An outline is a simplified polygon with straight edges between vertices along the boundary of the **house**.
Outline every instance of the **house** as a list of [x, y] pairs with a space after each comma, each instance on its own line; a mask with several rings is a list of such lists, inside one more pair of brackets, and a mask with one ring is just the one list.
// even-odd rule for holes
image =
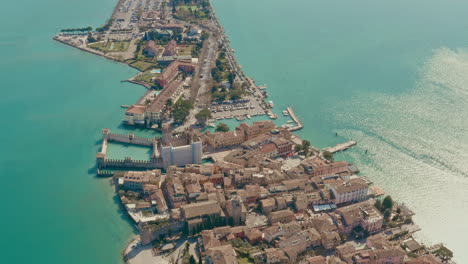
[[335, 162], [328, 164], [319, 166], [315, 166], [312, 168], [313, 172], [313, 176], [317, 177], [331, 175], [336, 175], [349, 174], [351, 170], [350, 171], [349, 165], [347, 162], [343, 161], [338, 161], [340, 162]]
[[233, 131], [212, 133], [208, 131], [206, 131], [203, 137], [203, 143], [215, 149], [223, 148], [233, 146], [239, 145], [243, 143], [245, 138], [244, 134], [240, 131], [236, 130]]
[[237, 255], [233, 248], [230, 244], [227, 244], [222, 246], [214, 247], [209, 248], [207, 252], [206, 253], [205, 260], [207, 264], [238, 264], [237, 258], [236, 260]]
[[247, 233], [246, 237], [247, 241], [252, 245], [253, 245], [261, 241], [262, 239], [262, 232], [255, 228], [253, 228]]
[[274, 248], [269, 248], [265, 250], [266, 259], [266, 263], [269, 264], [287, 264], [291, 263], [289, 259], [286, 255], [284, 251], [280, 249]]
[[270, 224], [279, 223], [286, 223], [291, 222], [294, 218], [294, 214], [291, 210], [287, 209], [288, 210], [283, 210], [270, 213], [269, 218], [269, 220]]
[[208, 201], [195, 203], [182, 205], [180, 207], [182, 211], [182, 215], [185, 220], [189, 222], [189, 229], [192, 229], [193, 225], [190, 225], [190, 220], [199, 220], [195, 224], [203, 223], [205, 219], [210, 218], [211, 222], [213, 223], [215, 219], [224, 215], [217, 201], [210, 200]]
[[128, 171], [124, 173], [123, 180], [123, 185], [124, 189], [134, 191], [143, 191], [143, 186], [146, 184], [153, 184], [158, 182], [158, 179], [161, 174], [160, 170], [153, 170], [151, 171]]
[[272, 130], [276, 127], [274, 123], [272, 121], [268, 120], [266, 121], [257, 121], [252, 124], [254, 125], [250, 125], [246, 123], [241, 123], [239, 127], [235, 129], [237, 129], [244, 132], [245, 137], [245, 141], [256, 137], [260, 135], [268, 132]]
[[366, 201], [337, 209], [333, 215], [335, 219], [338, 224], [340, 232], [346, 234], [350, 234], [355, 227], [360, 226], [365, 230], [370, 233], [374, 233], [381, 230], [383, 223], [383, 217], [381, 213], [374, 207], [372, 203]]
[[329, 232], [322, 232], [321, 235], [321, 243], [324, 249], [331, 249], [335, 248], [341, 244], [341, 239], [338, 233], [339, 232], [333, 231]]
[[326, 258], [327, 257], [321, 256], [313, 256], [315, 257], [311, 257], [307, 259], [307, 263], [310, 264], [322, 264], [327, 263]]
[[270, 214], [270, 212], [274, 211], [276, 208], [276, 203], [274, 198], [268, 198], [260, 201], [261, 206], [262, 210], [262, 212], [266, 215]]
[[351, 202], [355, 202], [362, 201], [367, 199], [368, 189], [368, 184], [363, 180], [359, 178], [354, 178], [356, 179], [344, 180], [339, 179], [328, 181], [325, 184], [326, 188], [332, 192], [335, 198], [335, 204], [342, 204]]
[[164, 50], [163, 55], [164, 56], [175, 56], [177, 51], [177, 42], [174, 40], [170, 40], [172, 41], [169, 41]]
[[152, 40], [148, 40], [150, 41], [147, 41], [145, 46], [144, 49], [144, 54], [149, 57], [154, 57], [158, 55], [158, 49], [154, 41]]
[[166, 181], [163, 186], [163, 191], [164, 191], [168, 201], [171, 208], [178, 208], [182, 205], [187, 203], [184, 187], [179, 178], [175, 177], [171, 179]]
[[433, 255], [431, 254], [423, 256], [422, 256], [412, 260], [406, 261], [403, 263], [408, 264], [442, 264], [442, 261]]
[[176, 61], [171, 62], [168, 67], [167, 66], [164, 70], [156, 80], [156, 84], [157, 83], [163, 88], [167, 86], [172, 80], [174, 80], [180, 70], [181, 71], [188, 73], [193, 73], [195, 66], [192, 62], [179, 60], [174, 60]]
[[144, 125], [145, 123], [145, 114], [147, 107], [148, 106], [142, 105], [132, 105], [126, 110], [123, 122], [126, 124], [131, 125]]
[[292, 154], [294, 143], [281, 137], [276, 137], [272, 142], [276, 145], [277, 149], [277, 155], [280, 156], [287, 156], [291, 154]]

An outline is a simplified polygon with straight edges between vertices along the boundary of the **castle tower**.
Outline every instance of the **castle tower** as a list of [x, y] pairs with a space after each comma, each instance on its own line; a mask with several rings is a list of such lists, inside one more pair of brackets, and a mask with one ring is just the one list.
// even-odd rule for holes
[[172, 137], [173, 137], [172, 133], [172, 129], [171, 124], [167, 123], [165, 123], [162, 125], [162, 129], [163, 137], [162, 135], [163, 145], [169, 145], [172, 141]]
[[[246, 211], [244, 206], [240, 197], [236, 195], [236, 196], [232, 197], [230, 201], [229, 200], [226, 207], [228, 215], [231, 219], [233, 225], [236, 226], [241, 224], [245, 222]], [[228, 222], [229, 224], [229, 219]]]

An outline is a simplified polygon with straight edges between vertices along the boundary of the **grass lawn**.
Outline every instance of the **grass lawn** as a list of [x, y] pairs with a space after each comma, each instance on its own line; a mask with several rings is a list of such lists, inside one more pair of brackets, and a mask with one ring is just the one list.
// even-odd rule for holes
[[156, 65], [153, 63], [148, 62], [144, 61], [137, 61], [130, 64], [130, 65], [138, 69], [143, 72]]
[[237, 258], [237, 259], [239, 263], [240, 264], [250, 264], [254, 262], [250, 262], [248, 258], [242, 258], [241, 257]]
[[179, 47], [178, 45], [178, 50], [177, 54], [180, 56], [184, 56], [193, 54], [192, 53], [192, 49], [194, 48], [194, 45], [180, 45]]
[[114, 42], [98, 42], [90, 44], [87, 46], [89, 47], [96, 50], [106, 53], [111, 52], [123, 52], [127, 51], [130, 43], [129, 41], [118, 41]]
[[190, 11], [190, 8], [193, 12], [194, 11], [201, 9], [197, 6], [191, 5], [180, 5], [182, 6], [178, 6], [177, 9], [178, 10]]
[[207, 19], [208, 17], [198, 6], [184, 5], [177, 7], [176, 17], [183, 20], [190, 20], [188, 21], [195, 20], [200, 20]]
[[148, 83], [149, 85], [153, 85], [154, 84], [151, 80], [151, 79], [156, 77], [156, 78], [160, 75], [157, 73], [151, 73], [150, 71], [146, 71], [139, 74], [133, 78], [137, 81], [142, 81]]

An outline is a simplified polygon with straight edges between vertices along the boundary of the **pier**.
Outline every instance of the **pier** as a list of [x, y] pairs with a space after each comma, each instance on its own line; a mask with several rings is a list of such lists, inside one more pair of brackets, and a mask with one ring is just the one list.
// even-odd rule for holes
[[327, 151], [331, 153], [334, 153], [346, 150], [353, 146], [357, 144], [357, 142], [353, 141], [349, 141], [341, 144], [337, 144], [336, 146], [323, 149], [325, 151]]
[[296, 126], [288, 128], [288, 130], [292, 132], [295, 131], [302, 129], [304, 127], [302, 123], [298, 118], [291, 107], [287, 107], [287, 109], [286, 110], [291, 117], [291, 118], [296, 124]]

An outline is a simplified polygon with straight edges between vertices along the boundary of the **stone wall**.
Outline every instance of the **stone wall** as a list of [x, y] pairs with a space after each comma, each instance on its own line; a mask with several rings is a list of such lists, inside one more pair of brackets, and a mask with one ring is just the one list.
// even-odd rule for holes
[[180, 233], [183, 228], [184, 224], [184, 222], [182, 221], [178, 221], [161, 227], [157, 229], [150, 229], [146, 227], [139, 227], [140, 232], [140, 236], [141, 242], [143, 245], [150, 244], [152, 241], [159, 240], [161, 235], [167, 236], [170, 229], [172, 234]]

